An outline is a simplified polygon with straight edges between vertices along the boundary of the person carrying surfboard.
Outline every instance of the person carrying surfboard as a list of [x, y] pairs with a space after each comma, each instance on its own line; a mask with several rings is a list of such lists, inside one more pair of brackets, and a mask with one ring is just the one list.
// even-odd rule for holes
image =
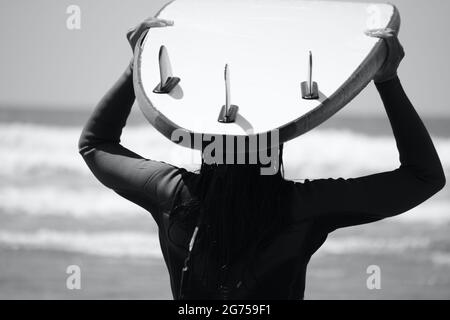
[[[99, 103], [85, 126], [79, 141], [79, 151], [90, 169], [100, 182], [120, 195], [149, 211], [158, 225], [162, 252], [169, 271], [172, 292], [175, 299], [302, 299], [304, 295], [306, 269], [311, 256], [321, 247], [329, 233], [341, 228], [374, 222], [404, 213], [424, 202], [445, 186], [445, 176], [440, 160], [427, 130], [404, 91], [397, 75], [397, 69], [405, 54], [394, 31], [384, 29], [370, 34], [384, 39], [388, 48], [388, 55], [384, 64], [374, 79], [391, 124], [402, 164], [395, 170], [358, 178], [306, 180], [303, 184], [285, 180], [281, 170], [275, 175], [261, 175], [258, 164], [233, 165], [229, 164], [202, 164], [199, 172], [191, 172], [166, 163], [145, 158], [120, 145], [120, 137], [135, 99], [132, 76], [133, 63], [129, 64], [121, 77]], [[151, 28], [171, 26], [173, 22], [150, 18], [131, 30], [127, 36], [133, 49], [140, 36]], [[282, 146], [279, 147], [279, 158], [282, 166]]]

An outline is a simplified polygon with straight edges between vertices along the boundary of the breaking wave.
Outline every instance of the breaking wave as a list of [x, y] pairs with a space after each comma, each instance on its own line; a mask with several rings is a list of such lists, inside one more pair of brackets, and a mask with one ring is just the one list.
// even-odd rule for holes
[[[77, 151], [77, 142], [81, 129], [74, 127], [52, 127], [33, 124], [4, 124], [0, 124], [0, 153], [1, 157], [0, 176], [0, 212], [4, 214], [57, 215], [68, 215], [77, 217], [126, 215], [135, 212], [137, 207], [109, 191], [93, 177]], [[398, 165], [398, 156], [393, 137], [377, 136], [373, 137], [342, 130], [315, 130], [287, 144], [284, 157], [286, 178], [296, 180], [335, 177], [352, 177], [395, 169]], [[148, 126], [127, 128], [124, 132], [122, 144], [145, 157], [170, 163], [192, 170], [198, 169], [200, 158], [198, 152], [175, 145]], [[400, 217], [405, 221], [417, 221], [440, 222], [449, 220], [450, 212], [450, 194], [445, 189], [439, 197], [415, 209], [415, 213]], [[450, 172], [450, 138], [434, 139], [446, 172]]]

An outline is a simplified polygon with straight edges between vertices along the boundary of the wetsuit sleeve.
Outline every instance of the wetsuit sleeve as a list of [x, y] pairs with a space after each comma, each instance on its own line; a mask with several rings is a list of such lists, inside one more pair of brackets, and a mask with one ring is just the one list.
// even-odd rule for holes
[[130, 64], [117, 82], [103, 98], [96, 107], [84, 128], [79, 141], [79, 151], [90, 169], [100, 182], [117, 193], [149, 211], [159, 225], [161, 220], [161, 208], [170, 202], [180, 181], [180, 174], [186, 170], [161, 162], [146, 159], [122, 146], [120, 142], [120, 138], [135, 99], [132, 77], [132, 65]]
[[400, 158], [400, 167], [393, 171], [352, 179], [329, 179], [309, 181], [295, 184], [295, 189], [298, 197], [297, 202], [305, 211], [313, 212], [313, 218], [329, 232], [339, 228], [367, 223], [398, 215], [406, 212], [422, 203], [443, 188], [445, 184], [445, 176], [440, 160], [427, 130], [405, 93], [398, 77], [387, 82], [376, 85], [382, 99], [393, 130]]

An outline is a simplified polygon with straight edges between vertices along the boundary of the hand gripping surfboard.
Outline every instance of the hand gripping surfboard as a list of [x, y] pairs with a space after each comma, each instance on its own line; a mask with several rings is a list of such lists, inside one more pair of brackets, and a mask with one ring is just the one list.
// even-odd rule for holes
[[[196, 135], [253, 136], [278, 129], [280, 143], [284, 143], [309, 131], [324, 122], [345, 106], [368, 85], [385, 60], [387, 49], [383, 41], [366, 35], [366, 30], [389, 27], [398, 32], [400, 27], [400, 16], [398, 10], [391, 4], [286, 0], [175, 0], [165, 5], [158, 14], [159, 18], [173, 20], [175, 26], [151, 29], [138, 43], [135, 49], [134, 68], [134, 87], [138, 103], [147, 120], [163, 135], [175, 142], [174, 132], [189, 134], [195, 140]], [[194, 144], [184, 146], [198, 148]]]

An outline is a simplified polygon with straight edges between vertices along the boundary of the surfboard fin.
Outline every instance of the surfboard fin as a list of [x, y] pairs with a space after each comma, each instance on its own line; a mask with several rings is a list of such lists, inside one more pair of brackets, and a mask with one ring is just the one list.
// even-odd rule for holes
[[319, 99], [319, 91], [317, 82], [314, 82], [312, 76], [313, 62], [312, 53], [310, 50], [309, 54], [308, 75], [308, 81], [301, 82], [302, 98], [308, 100], [312, 100]]
[[160, 83], [154, 88], [153, 92], [157, 94], [169, 94], [178, 84], [181, 81], [180, 78], [172, 76], [172, 70], [169, 57], [167, 48], [164, 46], [160, 46], [159, 57], [160, 81]]
[[231, 104], [230, 89], [230, 71], [229, 66], [227, 63], [225, 66], [224, 76], [225, 84], [225, 96], [226, 100], [225, 105], [222, 106], [219, 116], [218, 121], [222, 123], [233, 123], [235, 122], [238, 110], [238, 106], [234, 105]]

